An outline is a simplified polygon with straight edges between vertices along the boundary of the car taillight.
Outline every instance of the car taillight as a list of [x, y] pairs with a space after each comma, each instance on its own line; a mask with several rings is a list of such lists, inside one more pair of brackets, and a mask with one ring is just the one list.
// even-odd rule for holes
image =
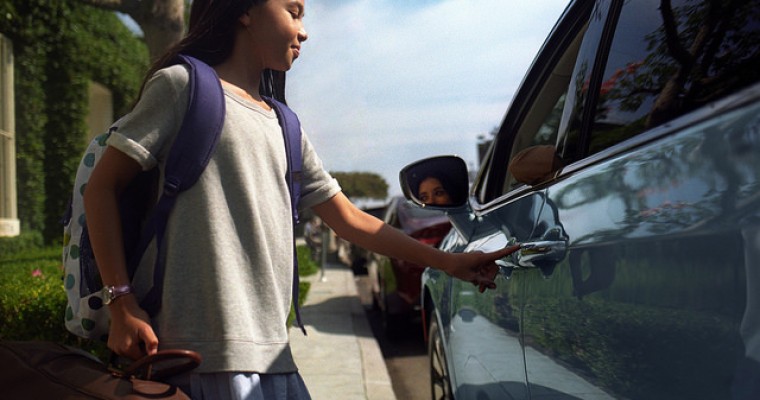
[[440, 242], [441, 238], [439, 237], [421, 237], [423, 238], [418, 238], [416, 239], [422, 243], [429, 245], [434, 246], [435, 246]]

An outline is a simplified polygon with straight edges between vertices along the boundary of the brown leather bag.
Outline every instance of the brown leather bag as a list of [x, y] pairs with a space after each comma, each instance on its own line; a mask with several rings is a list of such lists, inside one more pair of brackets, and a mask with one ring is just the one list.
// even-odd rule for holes
[[199, 354], [189, 350], [163, 350], [153, 355], [142, 358], [120, 371], [110, 369], [97, 358], [82, 350], [51, 342], [31, 341], [16, 342], [4, 341], [0, 343], [0, 398], [9, 400], [48, 399], [125, 399], [129, 400], [148, 399], [190, 399], [188, 395], [175, 386], [159, 381], [190, 370], [200, 365], [201, 359]]

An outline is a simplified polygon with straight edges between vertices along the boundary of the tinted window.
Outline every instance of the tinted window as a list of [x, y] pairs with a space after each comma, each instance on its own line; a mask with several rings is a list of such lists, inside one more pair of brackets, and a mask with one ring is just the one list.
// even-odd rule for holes
[[[578, 58], [583, 52], [583, 47], [589, 47], [588, 42], [595, 49], [599, 39], [598, 28], [589, 29], [589, 18], [593, 21], [597, 21], [607, 8], [607, 1], [599, 1], [584, 15], [584, 19], [573, 26], [575, 32], [559, 32], [565, 39], [566, 47], [559, 51], [552, 67], [537, 87], [535, 100], [525, 108], [526, 112], [524, 117], [519, 125], [514, 131], [513, 139], [509, 154], [499, 160], [506, 162], [514, 160], [516, 155], [530, 147], [546, 145], [556, 146], [564, 109], [568, 106], [568, 92]], [[524, 177], [515, 176], [511, 166], [499, 194], [505, 193], [522, 184], [529, 183]], [[528, 170], [534, 169], [529, 164], [544, 163], [544, 160], [526, 159], [528, 163]], [[533, 176], [534, 183], [544, 179], [540, 177]], [[589, 33], [592, 38], [588, 38]]]
[[572, 81], [567, 92], [566, 106], [562, 114], [557, 141], [557, 150], [566, 165], [583, 157], [585, 150], [580, 146], [583, 117], [587, 113], [586, 106], [588, 102], [588, 89], [601, 40], [603, 36], [609, 12], [609, 4], [598, 2], [591, 15], [589, 27], [585, 33], [572, 74]]
[[621, 141], [664, 123], [758, 81], [760, 76], [760, 30], [759, 23], [760, 5], [757, 0], [719, 1], [676, 0], [672, 1], [638, 0], [624, 2], [598, 93], [593, 130], [589, 146], [589, 153], [595, 153]]

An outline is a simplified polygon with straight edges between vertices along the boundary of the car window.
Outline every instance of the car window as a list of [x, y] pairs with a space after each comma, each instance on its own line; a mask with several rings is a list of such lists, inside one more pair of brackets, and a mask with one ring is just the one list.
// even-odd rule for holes
[[435, 225], [450, 222], [445, 213], [439, 210], [434, 210], [425, 208], [421, 208], [408, 202], [404, 201], [399, 203], [397, 218], [399, 222], [399, 229], [403, 230], [405, 233], [410, 234], [421, 229]]
[[562, 113], [556, 142], [557, 152], [565, 165], [569, 164], [583, 157], [584, 151], [581, 147], [581, 135], [584, 117], [589, 112], [586, 106], [589, 101], [589, 87], [600, 44], [610, 20], [614, 20], [614, 16], [609, 16], [609, 7], [602, 7], [600, 1], [594, 9], [589, 20], [589, 25], [585, 32], [572, 73], [572, 81], [567, 89], [565, 107]]
[[385, 223], [396, 228], [400, 228], [397, 213], [398, 201], [400, 200], [393, 198], [385, 208], [385, 212], [383, 218], [382, 218]]
[[408, 234], [414, 231], [430, 226], [442, 223], [449, 222], [448, 218], [443, 211], [425, 208], [421, 208], [409, 202], [404, 197], [394, 197], [385, 209], [385, 215], [382, 219], [389, 225], [403, 231]]
[[[511, 160], [521, 151], [533, 146], [544, 145], [555, 145], [560, 119], [564, 105], [573, 62], [577, 53], [579, 40], [572, 41], [572, 46], [563, 55], [560, 61], [551, 73], [545, 84], [538, 93], [536, 101], [532, 103], [525, 118], [517, 131], [509, 156], [506, 160]], [[524, 182], [512, 172], [508, 170], [502, 194], [526, 182]]]
[[624, 140], [669, 121], [697, 108], [758, 81], [760, 76], [760, 8], [757, 0], [750, 0], [726, 2], [703, 0], [639, 0], [624, 2], [616, 28], [601, 81], [597, 89], [598, 97], [587, 154], [596, 153]]
[[[576, 81], [579, 68], [579, 63], [586, 68], [591, 68], [601, 35], [604, 16], [609, 6], [609, 1], [598, 1], [583, 18], [582, 23], [575, 26], [574, 31], [562, 33], [571, 40], [566, 40], [567, 45], [561, 51], [549, 73], [545, 77], [533, 101], [527, 108], [527, 112], [515, 132], [508, 156], [499, 158], [511, 162], [499, 194], [504, 194], [526, 183], [535, 183], [548, 176], [534, 176], [529, 180], [514, 171], [520, 170], [531, 172], [535, 169], [533, 164], [545, 161], [515, 156], [537, 146], [550, 146], [555, 149], [561, 139], [566, 147], [570, 141], [578, 141], [577, 137], [559, 136], [563, 122], [567, 126], [568, 110], [576, 109], [576, 95], [570, 91], [571, 83]], [[528, 163], [525, 168], [517, 169], [514, 161], [524, 161]], [[567, 161], [560, 160], [560, 164], [555, 166], [554, 171]], [[556, 151], [551, 154], [563, 155]]]

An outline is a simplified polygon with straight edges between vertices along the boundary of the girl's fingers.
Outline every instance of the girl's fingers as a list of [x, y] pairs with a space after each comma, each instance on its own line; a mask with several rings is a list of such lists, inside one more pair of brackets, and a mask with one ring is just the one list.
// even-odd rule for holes
[[498, 271], [498, 267], [494, 262], [494, 261], [513, 253], [520, 249], [520, 245], [516, 244], [491, 253], [487, 256], [488, 261], [482, 265], [477, 270], [477, 277], [470, 282], [478, 288], [481, 293], [488, 289], [495, 289], [496, 285], [494, 281]]
[[513, 253], [519, 250], [520, 249], [520, 245], [519, 244], [515, 244], [515, 245], [505, 247], [504, 249], [499, 250], [494, 253], [497, 257], [494, 258], [496, 259], [501, 258]]
[[140, 339], [144, 345], [144, 351], [149, 355], [156, 353], [158, 350], [158, 340], [153, 331], [149, 326], [147, 326], [139, 332]]

